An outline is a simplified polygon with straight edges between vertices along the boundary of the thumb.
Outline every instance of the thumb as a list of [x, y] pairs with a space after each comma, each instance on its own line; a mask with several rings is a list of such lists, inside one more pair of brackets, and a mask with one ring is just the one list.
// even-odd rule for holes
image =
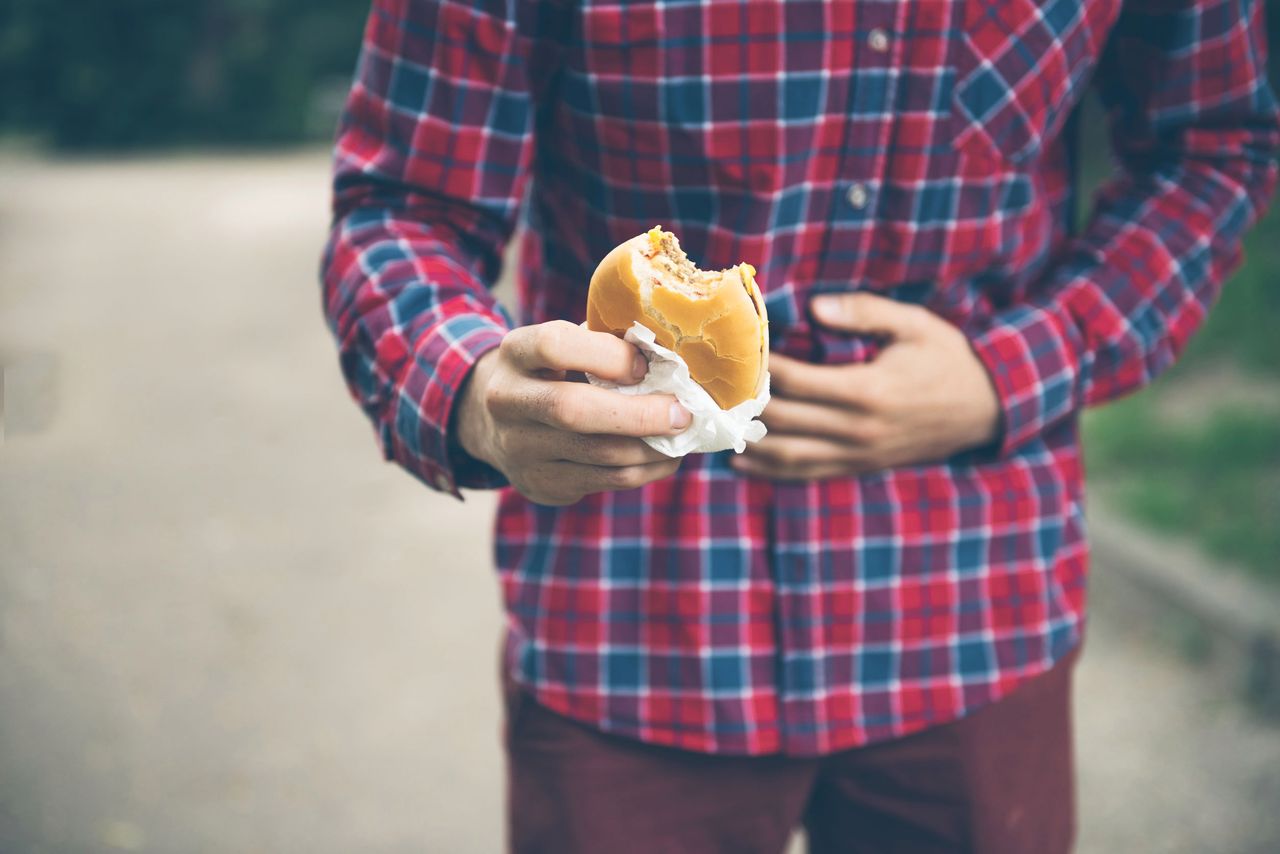
[[918, 334], [924, 319], [924, 311], [917, 306], [874, 294], [862, 292], [847, 294], [825, 295], [815, 297], [811, 304], [815, 318], [824, 325], [841, 331], [888, 336], [895, 338], [908, 338]]

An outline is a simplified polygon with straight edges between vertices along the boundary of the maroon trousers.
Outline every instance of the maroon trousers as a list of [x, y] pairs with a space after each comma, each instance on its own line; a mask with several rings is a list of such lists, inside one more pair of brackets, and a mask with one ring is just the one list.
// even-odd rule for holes
[[811, 854], [922, 852], [1069, 852], [1073, 842], [1075, 813], [1070, 704], [1074, 654], [1046, 674], [1025, 683], [1007, 697], [963, 719], [903, 738], [813, 759], [714, 756], [649, 745], [605, 734], [544, 709], [504, 676], [508, 778], [508, 830], [511, 852], [524, 854], [782, 854], [792, 830], [803, 823]]

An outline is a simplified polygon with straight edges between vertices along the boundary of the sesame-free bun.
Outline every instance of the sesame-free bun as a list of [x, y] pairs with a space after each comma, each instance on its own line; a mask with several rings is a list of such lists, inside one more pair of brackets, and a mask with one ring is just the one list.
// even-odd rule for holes
[[605, 256], [591, 278], [587, 307], [587, 324], [590, 329], [622, 336], [637, 320], [654, 332], [657, 343], [677, 353], [689, 365], [691, 375], [724, 410], [757, 396], [767, 373], [768, 345], [766, 310], [750, 264], [742, 263], [723, 271], [701, 271], [687, 258], [675, 236], [657, 227], [621, 244]]

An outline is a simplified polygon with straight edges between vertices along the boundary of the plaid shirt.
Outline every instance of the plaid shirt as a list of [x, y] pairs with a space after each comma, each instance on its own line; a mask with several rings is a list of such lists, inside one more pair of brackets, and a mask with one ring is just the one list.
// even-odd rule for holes
[[[1087, 563], [1077, 416], [1082, 407], [1135, 390], [1171, 364], [1201, 322], [1273, 187], [1277, 120], [1264, 72], [1262, 9], [1257, 0], [700, 0], [654, 2], [375, 0], [337, 142], [332, 233], [323, 264], [325, 306], [351, 390], [376, 427], [385, 455], [439, 490], [503, 486], [500, 474], [450, 449], [449, 418], [467, 371], [514, 323], [489, 294], [518, 214], [527, 215], [519, 266], [520, 324], [582, 318], [593, 265], [614, 245], [661, 222], [704, 267], [754, 263], [767, 301], [774, 350], [822, 364], [873, 359], [875, 341], [816, 328], [805, 309], [812, 294], [867, 289], [926, 306], [963, 329], [995, 382], [1004, 415], [1001, 441], [943, 462], [814, 482], [770, 482], [735, 474], [723, 453], [686, 458], [676, 476], [631, 491], [593, 495], [570, 507], [539, 507], [506, 487], [497, 519], [496, 558], [508, 619], [507, 664], [543, 705], [606, 731], [701, 752], [815, 755], [898, 736], [962, 716], [1048, 668], [1081, 640]], [[1117, 169], [1076, 232], [1073, 109], [1094, 83], [1109, 110]]]

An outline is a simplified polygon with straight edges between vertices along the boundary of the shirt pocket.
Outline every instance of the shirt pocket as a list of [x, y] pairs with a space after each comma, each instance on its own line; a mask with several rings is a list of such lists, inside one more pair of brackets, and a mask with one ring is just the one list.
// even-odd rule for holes
[[1034, 159], [1052, 142], [1084, 93], [1108, 33], [1120, 8], [1120, 0], [964, 0], [959, 22], [953, 109], [956, 125], [952, 143], [963, 152], [1018, 164]]

